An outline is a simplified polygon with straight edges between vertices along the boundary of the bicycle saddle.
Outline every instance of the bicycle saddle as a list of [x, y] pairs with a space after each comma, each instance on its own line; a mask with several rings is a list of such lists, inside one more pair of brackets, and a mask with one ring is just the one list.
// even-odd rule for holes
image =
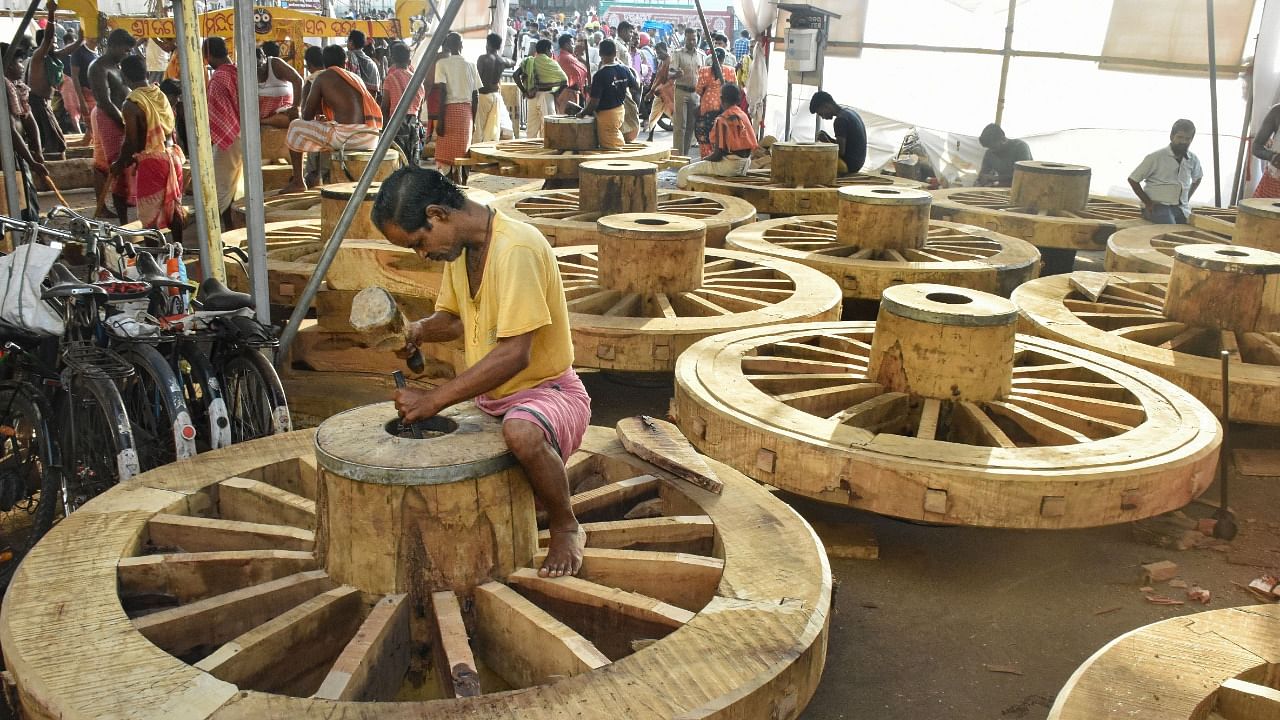
[[41, 295], [43, 299], [53, 298], [57, 297], [62, 298], [86, 295], [107, 295], [104, 290], [95, 285], [84, 282], [75, 277], [67, 267], [61, 263], [54, 263], [47, 278], [51, 283], [49, 287], [44, 290]]
[[175, 278], [171, 278], [149, 252], [140, 252], [137, 257], [136, 268], [142, 280], [154, 287], [173, 287], [184, 288], [189, 287], [187, 283]]
[[202, 309], [212, 311], [229, 311], [253, 307], [252, 297], [248, 294], [230, 290], [222, 283], [214, 277], [209, 277], [202, 281], [199, 287], [198, 296]]

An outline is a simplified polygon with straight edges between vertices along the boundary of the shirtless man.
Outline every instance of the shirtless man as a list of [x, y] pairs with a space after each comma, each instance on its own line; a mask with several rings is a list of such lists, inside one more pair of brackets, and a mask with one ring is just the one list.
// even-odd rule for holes
[[504, 43], [500, 35], [492, 33], [487, 36], [487, 52], [476, 60], [476, 65], [481, 81], [481, 87], [478, 92], [475, 116], [474, 141], [479, 142], [490, 142], [500, 140], [501, 113], [507, 112], [500, 90], [500, 85], [503, 72], [514, 64], [511, 60], [500, 53]]
[[[107, 183], [111, 175], [111, 166], [119, 159], [124, 139], [124, 123], [122, 107], [129, 93], [120, 68], [120, 61], [132, 51], [137, 42], [125, 29], [117, 28], [108, 35], [104, 52], [89, 68], [89, 79], [95, 104], [91, 117], [94, 140], [94, 156], [95, 190], [97, 197], [96, 217], [112, 217], [106, 206]], [[119, 216], [128, 203], [128, 178], [124, 175], [113, 177], [110, 189], [116, 208], [115, 218]]]
[[344, 68], [347, 58], [346, 53], [341, 46], [331, 45], [322, 49], [325, 71], [314, 76], [302, 109], [301, 118], [292, 122], [289, 127], [286, 142], [290, 149], [301, 152], [326, 152], [332, 150], [370, 150], [376, 145], [383, 118], [379, 105], [370, 94], [361, 78]]
[[61, 128], [54, 115], [51, 102], [54, 91], [61, 86], [65, 73], [64, 60], [79, 48], [84, 40], [60, 49], [54, 49], [54, 42], [57, 34], [54, 16], [58, 8], [55, 0], [48, 0], [48, 23], [45, 29], [37, 32], [38, 45], [33, 54], [29, 66], [28, 78], [31, 94], [31, 107], [34, 120], [39, 129], [44, 160], [64, 159], [66, 148], [66, 141]]

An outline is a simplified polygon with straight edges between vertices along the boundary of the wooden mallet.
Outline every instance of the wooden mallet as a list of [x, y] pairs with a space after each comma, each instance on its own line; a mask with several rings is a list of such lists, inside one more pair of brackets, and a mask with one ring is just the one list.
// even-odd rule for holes
[[[382, 332], [386, 336], [377, 344], [380, 345], [391, 340], [396, 342], [395, 350], [401, 348], [408, 339], [405, 334], [410, 324], [393, 297], [387, 290], [381, 287], [368, 287], [356, 294], [352, 301], [349, 320], [350, 324], [359, 332], [365, 333]], [[411, 371], [420, 374], [425, 371], [425, 361], [420, 351], [415, 347], [413, 352], [406, 360], [406, 364]]]

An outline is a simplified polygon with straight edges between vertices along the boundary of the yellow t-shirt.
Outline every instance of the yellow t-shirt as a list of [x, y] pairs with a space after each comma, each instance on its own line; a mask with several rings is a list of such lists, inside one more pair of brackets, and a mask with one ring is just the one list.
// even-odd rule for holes
[[463, 325], [466, 366], [472, 367], [495, 348], [499, 339], [533, 333], [529, 365], [515, 376], [489, 393], [492, 398], [499, 399], [540, 384], [564, 373], [572, 365], [574, 357], [565, 295], [555, 256], [548, 242], [536, 228], [498, 213], [494, 215], [491, 244], [481, 283], [475, 299], [470, 297], [465, 253], [445, 266], [436, 309], [458, 315]]

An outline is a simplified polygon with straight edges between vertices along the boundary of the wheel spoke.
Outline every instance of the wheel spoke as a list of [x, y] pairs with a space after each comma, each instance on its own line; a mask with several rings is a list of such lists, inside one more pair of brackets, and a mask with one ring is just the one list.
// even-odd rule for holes
[[599, 314], [614, 304], [622, 294], [619, 290], [603, 289], [586, 296], [567, 301], [568, 310], [574, 313]]
[[1269, 365], [1280, 365], [1280, 345], [1262, 333], [1253, 332], [1249, 333], [1242, 333], [1240, 337], [1240, 345], [1246, 362]]
[[442, 591], [431, 594], [435, 633], [434, 641], [435, 667], [442, 686], [450, 697], [473, 697], [481, 694], [480, 679], [468, 639], [468, 635], [457, 596], [451, 591]]
[[670, 296], [673, 305], [681, 316], [692, 317], [709, 317], [733, 314], [733, 311], [691, 292], [686, 291]]
[[574, 514], [578, 516], [635, 501], [657, 491], [659, 479], [651, 475], [641, 475], [619, 481], [585, 492], [573, 495], [570, 501]]
[[161, 554], [122, 558], [117, 566], [119, 592], [123, 599], [141, 596], [170, 596], [182, 604], [318, 568], [318, 562], [310, 551], [241, 550], [231, 551]]
[[676, 319], [678, 316], [671, 304], [670, 299], [666, 293], [658, 293], [653, 296], [655, 311], [652, 316], [666, 319]]
[[[714, 526], [709, 517], [701, 515], [673, 516], [589, 523], [582, 523], [581, 527], [587, 536], [586, 543], [589, 548], [602, 549], [658, 549], [673, 552], [695, 552], [704, 556], [711, 552], [711, 544], [715, 534]], [[539, 532], [539, 543], [541, 547], [547, 547], [550, 537], [549, 531], [544, 530]], [[672, 549], [676, 547], [685, 548], [699, 548], [698, 551]]]
[[803, 342], [782, 341], [773, 344], [771, 348], [784, 350], [786, 356], [814, 360], [829, 360], [833, 358], [848, 361], [855, 365], [866, 366], [869, 355], [846, 352]]
[[222, 519], [255, 523], [287, 525], [314, 531], [316, 524], [316, 502], [260, 481], [245, 478], [233, 477], [218, 483], [218, 501], [219, 515]]
[[204, 552], [234, 550], [284, 550], [311, 551], [314, 544], [314, 532], [290, 526], [177, 515], [160, 513], [147, 520], [149, 544], [161, 548], [174, 548], [187, 552]]
[[[593, 548], [589, 547], [584, 550], [582, 567], [577, 577], [600, 585], [642, 594], [692, 612], [702, 609], [714, 596], [724, 568], [724, 560], [691, 554], [651, 551]], [[542, 550], [534, 557], [533, 566], [540, 567], [545, 559], [546, 551]]]
[[865, 373], [779, 373], [775, 374], [752, 375], [747, 378], [752, 384], [766, 394], [775, 395], [848, 384], [852, 381], [866, 383]]
[[1184, 325], [1185, 329], [1178, 333], [1168, 340], [1157, 344], [1151, 343], [1162, 349], [1167, 349], [1181, 352], [1186, 348], [1192, 346], [1199, 340], [1203, 339], [1211, 331], [1205, 328], [1193, 327], [1188, 328]]
[[920, 419], [916, 433], [916, 438], [924, 440], [932, 440], [936, 438], [941, 408], [941, 401], [933, 398], [927, 398], [923, 400]]
[[1136, 427], [1146, 420], [1146, 413], [1141, 405], [1074, 394], [1032, 389], [1016, 385], [1011, 398], [1026, 398], [1051, 404], [1065, 409], [1074, 411], [1130, 428]]
[[494, 581], [477, 587], [474, 596], [476, 619], [475, 639], [477, 650], [488, 666], [514, 688], [532, 687], [553, 682], [559, 678], [576, 676], [608, 665], [611, 661], [596, 646], [577, 632], [510, 588]]
[[1115, 422], [1063, 407], [1037, 398], [1022, 396], [1009, 397], [1007, 402], [1024, 410], [1056, 423], [1062, 427], [1072, 430], [1090, 440], [1113, 436], [1132, 430], [1134, 426]]
[[1091, 398], [1103, 400], [1118, 401], [1131, 397], [1129, 393], [1123, 386], [1113, 383], [1103, 383], [1072, 380], [1048, 379], [1041, 379], [1022, 377], [1014, 377], [1013, 382], [1013, 389], [1016, 394], [1026, 390], [1044, 391], [1044, 393], [1060, 393], [1079, 398]]
[[719, 306], [724, 307], [736, 312], [750, 312], [769, 307], [771, 302], [707, 287], [704, 287], [692, 292]]
[[1072, 429], [1055, 422], [1032, 410], [1005, 402], [994, 401], [984, 403], [984, 407], [1012, 422], [1038, 444], [1050, 446], [1090, 442], [1088, 437]]
[[1146, 344], [1158, 344], [1187, 330], [1187, 326], [1182, 323], [1171, 321], [1161, 321], [1163, 322], [1150, 323], [1130, 326], [1111, 331], [1115, 336]]
[[857, 427], [877, 432], [881, 427], [893, 424], [907, 415], [909, 395], [898, 392], [887, 392], [859, 403], [828, 418], [835, 423]]
[[606, 317], [632, 317], [636, 316], [641, 305], [641, 296], [637, 293], [627, 293], [619, 299], [602, 314]]
[[794, 373], [818, 373], [865, 372], [867, 368], [863, 365], [820, 359], [816, 360], [772, 355], [743, 356], [741, 366], [745, 373], [762, 373], [766, 374], [787, 372]]
[[953, 404], [954, 411], [952, 416], [951, 433], [957, 441], [980, 446], [1002, 448], [1017, 448], [1016, 443], [975, 403], [966, 401]]
[[394, 701], [410, 663], [412, 642], [409, 628], [410, 605], [405, 594], [388, 595], [377, 602], [354, 635], [340, 653], [314, 696], [318, 699], [340, 701]]

